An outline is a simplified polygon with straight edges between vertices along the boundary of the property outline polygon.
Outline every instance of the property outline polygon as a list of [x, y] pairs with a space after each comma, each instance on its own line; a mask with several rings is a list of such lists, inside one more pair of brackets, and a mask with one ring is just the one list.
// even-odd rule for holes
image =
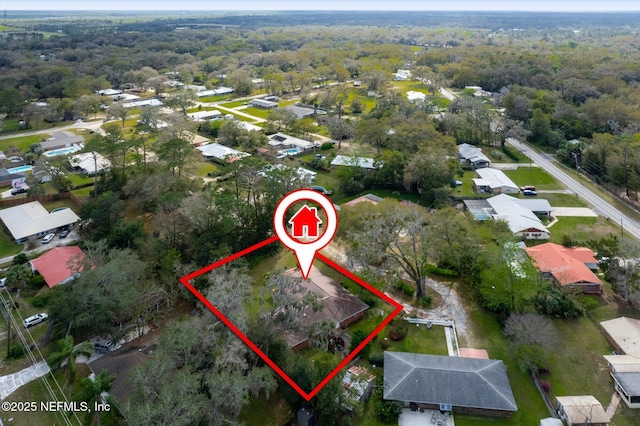
[[278, 236], [272, 237], [187, 275], [179, 279], [181, 283], [252, 350], [284, 380], [308, 402], [332, 379], [346, 366], [350, 363], [361, 350], [394, 318], [403, 310], [403, 306], [347, 270], [318, 252], [315, 257], [321, 261], [382, 299], [394, 307], [394, 311], [390, 314], [314, 388], [310, 392], [306, 392], [277, 365], [203, 295], [191, 284], [190, 280], [266, 246], [279, 240]]

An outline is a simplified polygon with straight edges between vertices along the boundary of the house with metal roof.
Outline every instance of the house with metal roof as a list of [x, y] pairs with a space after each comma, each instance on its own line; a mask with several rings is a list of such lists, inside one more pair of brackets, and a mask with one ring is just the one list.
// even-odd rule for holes
[[278, 103], [276, 102], [269, 101], [264, 99], [254, 99], [249, 103], [254, 107], [266, 109], [273, 109], [278, 107]]
[[582, 395], [580, 396], [562, 396], [556, 397], [558, 404], [558, 413], [567, 426], [585, 426], [590, 425], [605, 426], [609, 425], [609, 417], [599, 401], [591, 395]]
[[491, 163], [490, 159], [483, 154], [482, 149], [474, 145], [464, 143], [457, 146], [458, 152], [458, 158], [460, 163], [467, 165], [474, 169], [490, 167]]
[[208, 121], [214, 119], [221, 118], [222, 116], [221, 112], [217, 110], [211, 110], [207, 111], [199, 111], [187, 114], [189, 118], [190, 118], [196, 122]]
[[110, 170], [111, 164], [109, 160], [97, 152], [86, 152], [84, 153], [77, 154], [69, 158], [68, 162], [71, 167], [88, 175], [92, 175], [97, 172], [108, 171]]
[[605, 332], [605, 336], [615, 349], [618, 354], [606, 355], [604, 357], [608, 362], [610, 373], [614, 382], [614, 388], [624, 402], [631, 408], [640, 408], [640, 320], [626, 317], [619, 317], [617, 318], [600, 322]]
[[163, 104], [160, 100], [153, 98], [151, 99], [143, 99], [135, 100], [131, 102], [124, 103], [122, 106], [125, 108], [135, 108], [151, 106], [162, 106]]
[[269, 141], [268, 142], [269, 145], [283, 149], [287, 148], [291, 149], [295, 148], [299, 152], [300, 152], [312, 149], [315, 145], [317, 148], [320, 144], [317, 142], [305, 140], [279, 132], [274, 134], [273, 134], [268, 137]]
[[245, 152], [239, 151], [235, 149], [216, 143], [199, 146], [195, 149], [198, 149], [206, 159], [217, 160], [221, 161], [230, 162], [236, 161], [242, 158], [250, 156], [250, 154]]
[[594, 294], [601, 294], [603, 283], [590, 269], [588, 265], [598, 264], [591, 250], [591, 254], [586, 251], [590, 251], [587, 247], [577, 251], [575, 248], [568, 248], [558, 244], [551, 243], [547, 243], [536, 246], [528, 247], [524, 249], [533, 260], [537, 268], [545, 275], [551, 278], [562, 287], [573, 288], [580, 289], [583, 293]]
[[481, 192], [497, 194], [505, 193], [506, 194], [516, 194], [520, 192], [520, 188], [500, 170], [486, 167], [488, 168], [480, 168], [475, 171], [479, 178], [472, 179], [474, 185], [474, 189], [478, 192]]
[[0, 210], [0, 218], [13, 238], [18, 242], [25, 242], [29, 239], [37, 238], [58, 230], [61, 228], [70, 226], [81, 220], [70, 208], [56, 209], [51, 212], [47, 211], [38, 201], [31, 202]]
[[509, 417], [517, 408], [516, 404], [503, 361], [497, 360], [456, 357], [384, 351], [384, 380], [383, 399], [397, 401], [409, 406], [416, 405], [421, 408], [450, 411], [478, 415], [502, 417]]
[[376, 163], [373, 158], [365, 157], [348, 156], [342, 155], [338, 155], [329, 163], [333, 166], [355, 166], [367, 169], [376, 169], [381, 167], [381, 164]]
[[492, 209], [484, 211], [496, 220], [504, 220], [513, 234], [524, 239], [549, 239], [549, 231], [538, 216], [529, 209], [521, 205], [520, 200], [504, 194], [501, 194], [485, 200]]

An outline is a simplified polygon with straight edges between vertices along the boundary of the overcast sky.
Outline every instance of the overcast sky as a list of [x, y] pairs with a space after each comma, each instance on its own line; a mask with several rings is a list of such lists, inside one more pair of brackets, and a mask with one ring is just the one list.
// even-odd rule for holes
[[0, 10], [210, 10], [214, 11], [219, 10], [503, 10], [550, 11], [640, 11], [640, 0], [468, 0], [371, 0], [367, 1], [355, 0], [325, 0], [321, 1], [281, 0], [236, 0], [232, 1], [216, 0], [60, 0], [0, 0]]

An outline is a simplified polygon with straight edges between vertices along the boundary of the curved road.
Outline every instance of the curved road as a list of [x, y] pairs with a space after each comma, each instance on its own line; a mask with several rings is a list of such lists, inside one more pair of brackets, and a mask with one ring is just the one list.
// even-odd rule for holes
[[571, 192], [582, 198], [594, 206], [594, 211], [598, 214], [608, 218], [618, 224], [622, 223], [624, 230], [635, 237], [636, 239], [640, 240], [640, 223], [626, 214], [622, 212], [581, 184], [554, 164], [549, 154], [539, 154], [518, 140], [513, 138], [508, 138], [507, 142], [530, 158], [533, 162], [537, 164], [558, 180], [568, 187]]

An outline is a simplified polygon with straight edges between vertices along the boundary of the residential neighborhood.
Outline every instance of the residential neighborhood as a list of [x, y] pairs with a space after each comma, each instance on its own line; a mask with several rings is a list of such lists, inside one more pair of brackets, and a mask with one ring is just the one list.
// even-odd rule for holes
[[[8, 9], [0, 28], [0, 318], [0, 425], [92, 424], [101, 425], [441, 425], [589, 425], [634, 426], [640, 423], [640, 155], [637, 20], [625, 13], [475, 12], [336, 11], [135, 13], [55, 11], [50, 16]], [[39, 410], [22, 410], [29, 401]]]

